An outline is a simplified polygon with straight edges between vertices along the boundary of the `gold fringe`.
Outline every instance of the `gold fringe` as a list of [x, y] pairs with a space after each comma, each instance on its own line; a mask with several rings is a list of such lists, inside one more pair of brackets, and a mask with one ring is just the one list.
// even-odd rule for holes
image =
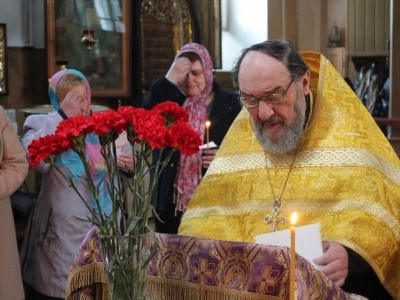
[[81, 293], [78, 300], [96, 300], [92, 295], [82, 294]]
[[[66, 294], [66, 300], [72, 300], [71, 295], [73, 293], [79, 289], [94, 284], [101, 284], [103, 288], [102, 289], [102, 294], [107, 296], [107, 279], [103, 263], [93, 263], [80, 267], [70, 272], [68, 279]], [[92, 297], [82, 294], [78, 300], [93, 300]]]
[[211, 286], [207, 286], [169, 279], [161, 279], [157, 277], [148, 275], [148, 279], [146, 293], [150, 299], [177, 300], [186, 300], [190, 299], [203, 300], [278, 300], [285, 299], [277, 296], [264, 295], [230, 289], [225, 289]]
[[[98, 299], [92, 296], [94, 295], [90, 295], [84, 294], [79, 291], [75, 292], [73, 292], [69, 297], [70, 300], [96, 300]], [[108, 298], [103, 298], [106, 299]]]
[[97, 284], [96, 287], [96, 292], [95, 290], [96, 295], [95, 299], [92, 300], [108, 300], [109, 298], [109, 293], [108, 284], [100, 284], [102, 285]]

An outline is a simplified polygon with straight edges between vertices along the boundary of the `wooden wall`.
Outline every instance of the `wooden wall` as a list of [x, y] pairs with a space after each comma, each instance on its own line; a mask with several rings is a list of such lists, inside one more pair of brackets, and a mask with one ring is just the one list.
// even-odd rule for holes
[[[386, 48], [386, 40], [390, 39], [390, 78], [391, 82], [390, 99], [390, 118], [400, 119], [400, 71], [400, 36], [399, 32], [400, 24], [400, 0], [285, 0], [269, 1], [268, 8], [269, 25], [268, 30], [269, 38], [290, 38], [297, 44], [297, 48], [301, 51], [307, 50], [318, 51], [327, 55], [327, 47], [330, 28], [336, 22], [342, 37], [341, 46], [345, 47], [345, 58], [348, 66], [346, 69], [347, 75], [355, 74], [354, 66], [348, 65], [349, 56], [360, 55], [368, 56], [369, 55], [384, 56], [388, 55]], [[389, 139], [398, 154], [400, 154], [400, 128], [393, 128]], [[284, 12], [288, 5], [292, 8]]]
[[291, 40], [296, 44], [298, 40], [298, 30], [297, 25], [298, 21], [297, 16], [297, 0], [275, 0], [273, 1], [268, 1], [268, 39], [276, 39], [287, 38]]
[[297, 41], [297, 46], [300, 51], [310, 50], [324, 53], [327, 45], [327, 26], [328, 22], [326, 21], [327, 17], [327, 5], [326, 0], [301, 0], [297, 2], [298, 8], [298, 21], [296, 25], [298, 37]]
[[348, 36], [347, 39], [347, 52], [350, 54], [355, 53], [388, 54], [386, 41], [390, 38], [390, 0], [370, 0], [366, 1], [348, 0], [347, 27]]
[[25, 47], [21, 48], [7, 48], [8, 64], [8, 75], [9, 91], [8, 95], [0, 95], [0, 105], [5, 108], [16, 109], [17, 115], [17, 120], [19, 129], [19, 133], [21, 133], [22, 125], [25, 119], [23, 115], [19, 113], [19, 109], [29, 107], [36, 104], [48, 103], [47, 96], [47, 81], [46, 70], [47, 66], [46, 61], [46, 54], [44, 49], [34, 49], [30, 47]]
[[[392, 30], [391, 35], [390, 53], [391, 53], [390, 75], [391, 81], [391, 107], [390, 116], [391, 118], [400, 119], [400, 53], [400, 35], [398, 31]], [[400, 1], [396, 0], [392, 0], [391, 3], [391, 26], [396, 29], [400, 28]], [[392, 128], [392, 134], [390, 139], [393, 146], [400, 155], [400, 128]]]

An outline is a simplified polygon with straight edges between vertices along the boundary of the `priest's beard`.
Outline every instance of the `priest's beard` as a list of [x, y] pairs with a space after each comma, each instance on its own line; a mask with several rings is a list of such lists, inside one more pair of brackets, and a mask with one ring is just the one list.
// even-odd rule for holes
[[272, 153], [280, 155], [291, 152], [298, 148], [301, 142], [302, 137], [304, 132], [305, 110], [306, 106], [305, 103], [305, 99], [301, 89], [296, 85], [297, 97], [294, 108], [295, 118], [292, 124], [288, 124], [284, 120], [284, 128], [282, 133], [278, 137], [274, 137], [272, 132], [269, 133], [264, 130], [263, 125], [272, 121], [274, 122], [282, 120], [281, 117], [274, 115], [269, 119], [260, 123], [261, 124], [255, 125], [253, 121], [254, 133], [257, 139], [263, 148], [263, 149]]

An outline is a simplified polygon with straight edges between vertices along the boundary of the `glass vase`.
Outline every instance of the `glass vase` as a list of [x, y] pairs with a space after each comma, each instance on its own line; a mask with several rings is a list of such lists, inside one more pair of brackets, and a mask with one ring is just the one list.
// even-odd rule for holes
[[147, 264], [151, 248], [151, 244], [150, 233], [133, 236], [100, 236], [101, 249], [103, 257], [105, 269], [107, 276], [110, 296], [110, 300], [144, 300], [148, 273]]

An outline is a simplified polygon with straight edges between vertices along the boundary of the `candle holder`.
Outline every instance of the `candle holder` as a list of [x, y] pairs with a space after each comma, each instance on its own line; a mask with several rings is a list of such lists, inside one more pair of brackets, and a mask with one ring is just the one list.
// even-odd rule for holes
[[95, 30], [94, 30], [86, 29], [88, 30], [83, 30], [83, 36], [81, 39], [81, 43], [83, 43], [86, 47], [86, 48], [89, 52], [92, 48], [92, 46], [98, 42], [98, 40], [95, 36]]
[[60, 71], [66, 69], [68, 64], [68, 59], [56, 59], [55, 61], [56, 71]]

